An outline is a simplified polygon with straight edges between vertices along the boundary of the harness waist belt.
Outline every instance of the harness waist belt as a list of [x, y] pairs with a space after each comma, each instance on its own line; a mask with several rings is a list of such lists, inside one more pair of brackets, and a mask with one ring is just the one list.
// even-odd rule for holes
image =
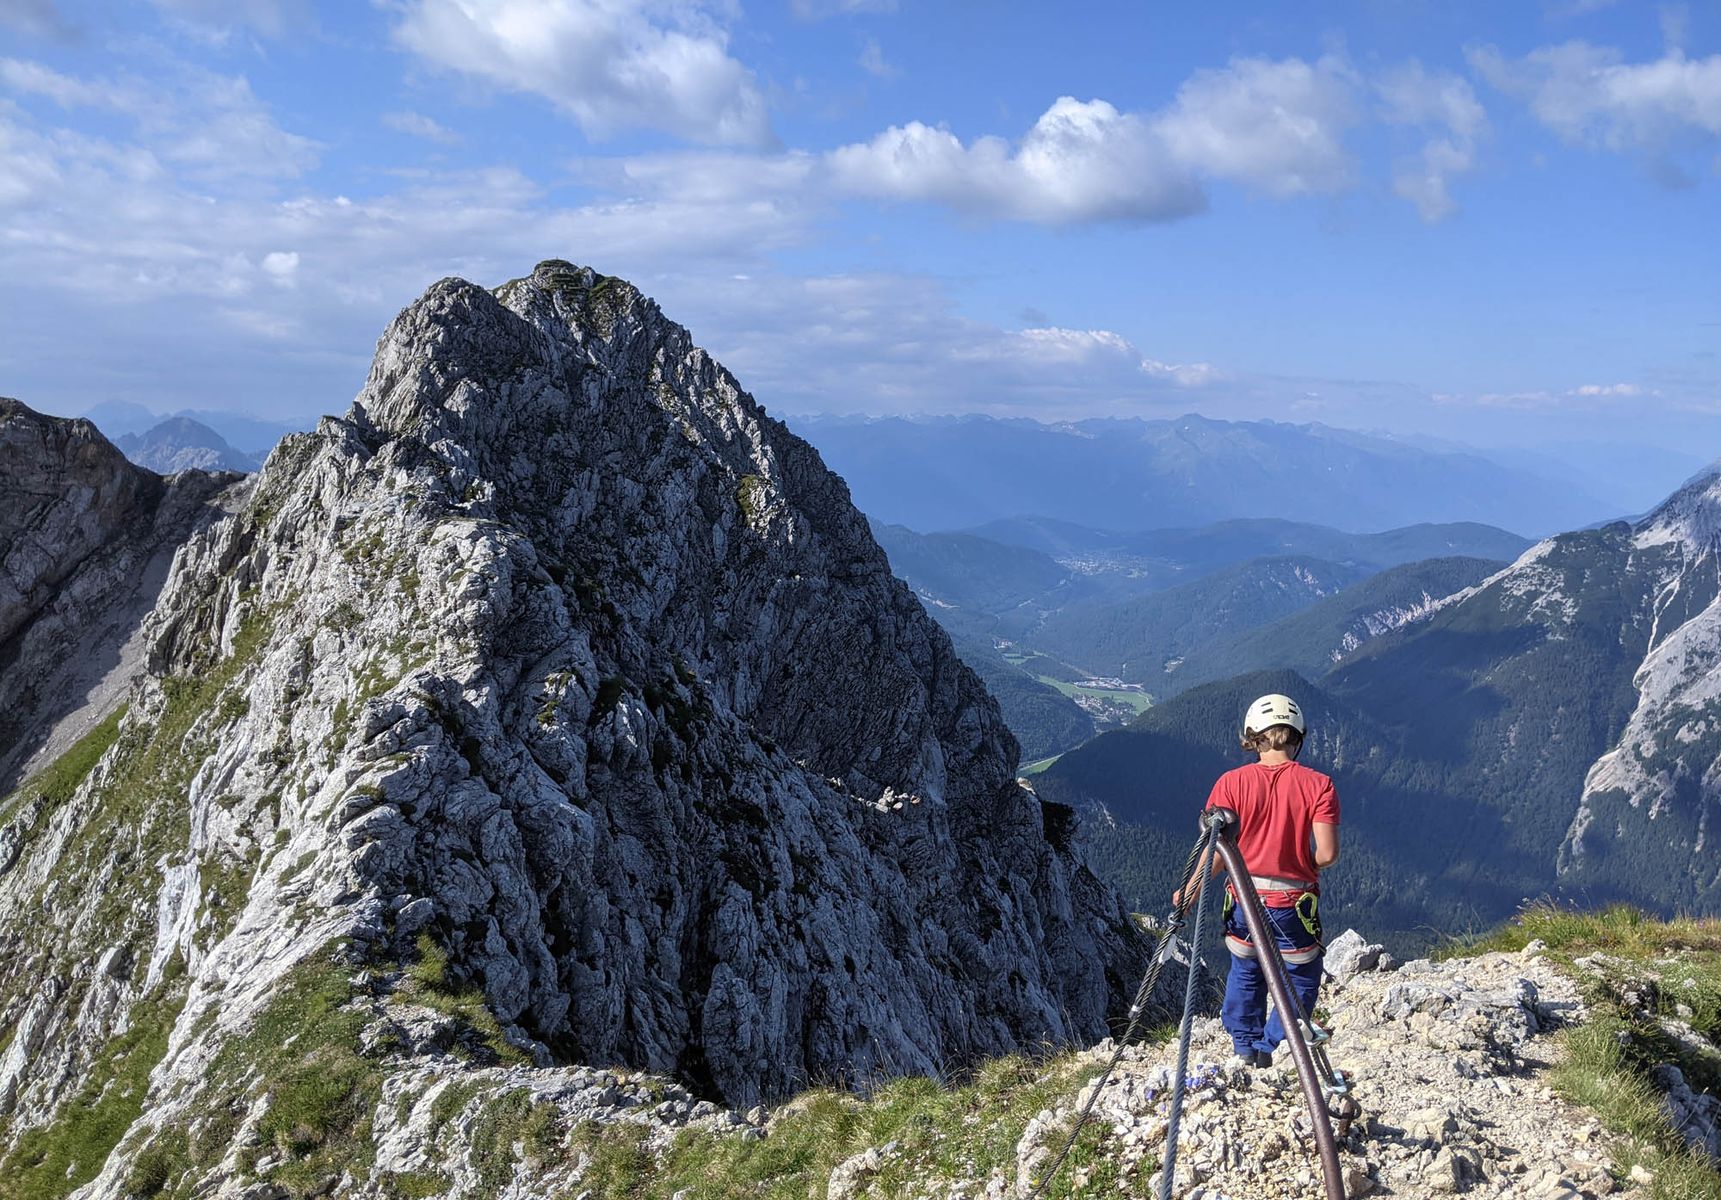
[[1311, 892], [1316, 890], [1316, 884], [1292, 879], [1268, 876], [1251, 875], [1251, 880], [1258, 891], [1288, 892], [1292, 891]]

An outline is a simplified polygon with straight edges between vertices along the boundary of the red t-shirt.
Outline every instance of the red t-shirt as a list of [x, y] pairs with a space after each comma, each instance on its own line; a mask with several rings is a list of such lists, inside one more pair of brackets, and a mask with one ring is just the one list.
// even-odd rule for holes
[[[1310, 891], [1318, 891], [1318, 876], [1311, 844], [1313, 823], [1339, 824], [1339, 805], [1332, 780], [1324, 774], [1294, 762], [1271, 765], [1248, 764], [1224, 773], [1215, 783], [1206, 807], [1224, 806], [1238, 813], [1237, 843], [1249, 874], [1303, 882]], [[1294, 904], [1299, 892], [1261, 889], [1261, 898], [1267, 906], [1282, 907]]]

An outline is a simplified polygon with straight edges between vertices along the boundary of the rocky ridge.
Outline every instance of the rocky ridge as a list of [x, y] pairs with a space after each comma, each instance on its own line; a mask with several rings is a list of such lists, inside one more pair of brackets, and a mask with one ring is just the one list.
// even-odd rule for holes
[[[13, 1031], [0, 1064], [0, 1117], [15, 1179], [33, 1171], [91, 1197], [156, 1192], [214, 1195], [388, 1194], [396, 1096], [409, 1123], [419, 1086], [412, 1019], [386, 1015], [439, 955], [440, 1039], [460, 1050], [462, 1094], [480, 1104], [488, 1071], [523, 1070], [544, 1094], [575, 1095], [594, 1067], [654, 1072], [674, 1103], [752, 1105], [808, 1083], [924, 1073], [1027, 1045], [1095, 1038], [1139, 967], [1141, 935], [1072, 851], [1073, 816], [1016, 784], [1016, 748], [988, 695], [887, 565], [841, 482], [630, 284], [559, 261], [492, 292], [455, 279], [437, 284], [388, 328], [365, 387], [347, 415], [285, 440], [259, 474], [223, 494], [230, 511], [185, 538], [143, 631], [146, 671], [116, 710], [0, 806], [0, 1026]], [[109, 1140], [82, 1135], [76, 1114], [94, 1107]]]

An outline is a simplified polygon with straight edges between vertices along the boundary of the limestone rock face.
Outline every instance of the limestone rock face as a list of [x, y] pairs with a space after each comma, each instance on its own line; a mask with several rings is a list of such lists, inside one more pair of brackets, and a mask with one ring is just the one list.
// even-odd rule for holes
[[[240, 1141], [268, 1123], [264, 1085], [228, 1066], [305, 965], [344, 955], [374, 994], [401, 984], [387, 966], [446, 954], [450, 984], [479, 988], [503, 1039], [533, 1062], [633, 1067], [676, 1077], [696, 1095], [744, 1107], [809, 1083], [945, 1070], [987, 1054], [1103, 1036], [1139, 972], [1144, 946], [1117, 900], [1077, 860], [1072, 815], [1016, 783], [1016, 747], [983, 687], [890, 569], [840, 480], [633, 286], [560, 261], [492, 292], [456, 279], [438, 283], [390, 325], [352, 410], [280, 445], [260, 472], [223, 497], [234, 510], [186, 538], [146, 627], [147, 674], [69, 782], [25, 784], [0, 810], [13, 861], [0, 866], [0, 1017], [30, 1031], [32, 1069], [0, 1072], [14, 1130], [50, 1120], [115, 1036], [152, 1016], [167, 1032], [143, 1114], [89, 1185], [89, 1195], [124, 1195], [146, 1146], [197, 1145], [217, 1079], [238, 1079]], [[415, 1017], [366, 1051], [407, 1055], [448, 1038]], [[234, 1189], [269, 1156], [237, 1149], [209, 1179]], [[138, 474], [81, 503], [97, 524], [115, 487], [160, 487]]]

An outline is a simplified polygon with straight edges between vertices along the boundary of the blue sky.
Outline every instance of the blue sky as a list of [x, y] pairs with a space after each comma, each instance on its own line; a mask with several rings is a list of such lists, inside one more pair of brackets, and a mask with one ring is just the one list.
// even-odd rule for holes
[[638, 282], [776, 412], [989, 412], [1053, 419], [1098, 415], [1272, 417], [1493, 445], [1644, 444], [1695, 462], [1721, 453], [1721, 13], [1713, 5], [1661, 6], [1590, 0], [1053, 6], [907, 0], [615, 3], [604, 0], [416, 0], [331, 4], [302, 0], [165, 0], [121, 6], [61, 0], [0, 1], [0, 390], [53, 412], [124, 399], [159, 409], [224, 408], [297, 420], [346, 407], [384, 323], [435, 278], [454, 273], [491, 285], [563, 256]]

